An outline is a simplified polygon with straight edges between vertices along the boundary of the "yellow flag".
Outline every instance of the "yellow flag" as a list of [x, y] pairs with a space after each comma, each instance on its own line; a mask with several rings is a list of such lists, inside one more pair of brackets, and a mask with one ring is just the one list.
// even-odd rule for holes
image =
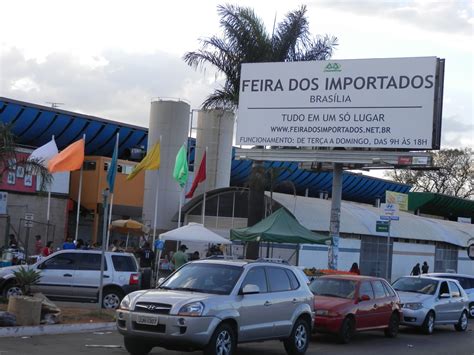
[[131, 173], [128, 175], [127, 180], [133, 179], [137, 174], [143, 170], [155, 170], [159, 169], [160, 165], [160, 143], [156, 143], [152, 148], [146, 155], [141, 162], [136, 165]]

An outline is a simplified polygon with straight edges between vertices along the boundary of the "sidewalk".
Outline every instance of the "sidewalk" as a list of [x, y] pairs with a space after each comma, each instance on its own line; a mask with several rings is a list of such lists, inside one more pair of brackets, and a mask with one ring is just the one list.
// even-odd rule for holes
[[99, 312], [98, 303], [93, 303], [69, 302], [57, 301], [53, 302], [62, 310], [65, 323], [50, 325], [28, 326], [4, 327], [0, 327], [0, 338], [5, 337], [16, 337], [61, 334], [78, 333], [100, 331], [110, 331], [116, 329], [115, 322], [112, 321], [111, 311], [104, 311], [104, 320], [93, 313]]

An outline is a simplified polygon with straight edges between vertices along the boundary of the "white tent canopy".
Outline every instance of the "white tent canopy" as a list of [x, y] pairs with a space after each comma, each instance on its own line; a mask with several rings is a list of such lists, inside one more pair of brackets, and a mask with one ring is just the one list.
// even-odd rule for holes
[[159, 235], [160, 239], [169, 241], [192, 242], [198, 242], [216, 244], [233, 244], [230, 240], [226, 239], [206, 228], [202, 224], [194, 223], [189, 223], [188, 225], [166, 232]]

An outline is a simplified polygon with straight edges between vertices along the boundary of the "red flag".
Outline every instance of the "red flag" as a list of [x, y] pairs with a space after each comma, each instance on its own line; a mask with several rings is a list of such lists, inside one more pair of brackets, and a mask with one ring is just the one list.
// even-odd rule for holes
[[189, 191], [185, 196], [187, 198], [192, 198], [197, 187], [199, 183], [203, 182], [206, 178], [206, 152], [204, 152], [199, 168], [198, 172], [195, 176], [190, 190]]

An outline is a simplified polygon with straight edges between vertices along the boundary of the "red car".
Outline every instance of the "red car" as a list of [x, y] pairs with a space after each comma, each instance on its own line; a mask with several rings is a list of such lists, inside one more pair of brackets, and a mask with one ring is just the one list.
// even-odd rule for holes
[[315, 315], [315, 331], [336, 334], [342, 343], [348, 343], [356, 331], [383, 329], [387, 337], [397, 337], [401, 313], [400, 301], [397, 294], [388, 282], [381, 278], [352, 275], [335, 275], [333, 276], [325, 276], [315, 279], [309, 286], [314, 295]]

